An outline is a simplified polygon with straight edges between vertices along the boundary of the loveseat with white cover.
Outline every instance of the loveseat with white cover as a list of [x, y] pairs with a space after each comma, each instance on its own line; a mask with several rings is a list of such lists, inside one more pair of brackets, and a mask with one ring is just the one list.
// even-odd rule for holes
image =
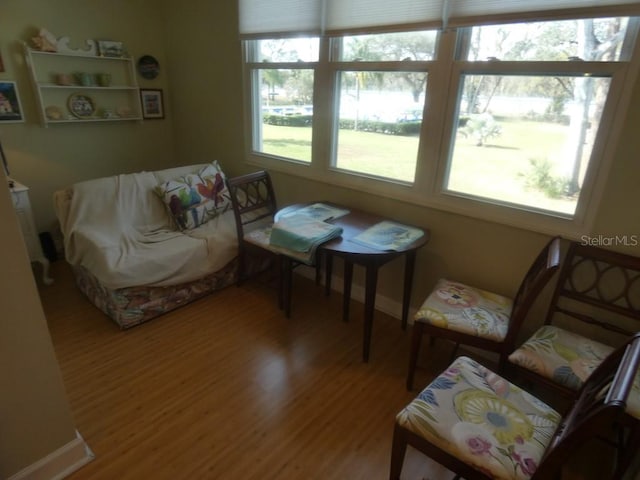
[[54, 202], [64, 239], [65, 258], [72, 266], [78, 287], [93, 303], [124, 329], [139, 324], [236, 281], [237, 239], [234, 216], [224, 179], [224, 174], [217, 162], [147, 172], [124, 174], [80, 182], [54, 194]]

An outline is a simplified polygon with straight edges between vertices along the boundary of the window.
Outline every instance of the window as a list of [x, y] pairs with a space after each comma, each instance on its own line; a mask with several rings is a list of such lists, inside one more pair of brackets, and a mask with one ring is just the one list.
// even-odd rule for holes
[[429, 61], [434, 59], [437, 33], [433, 31], [350, 36], [333, 39], [335, 50], [340, 52], [336, 62], [331, 62], [330, 66], [335, 69], [338, 80], [338, 103], [335, 140], [337, 144], [331, 163], [338, 169], [393, 180], [412, 183], [414, 181], [425, 100]]
[[306, 38], [304, 39], [277, 39], [255, 41], [250, 55], [255, 65], [251, 72], [252, 89], [254, 101], [252, 106], [254, 119], [253, 150], [260, 153], [310, 163], [311, 159], [314, 79], [313, 63], [318, 61], [319, 38]]
[[623, 49], [629, 19], [608, 18], [545, 22], [473, 28], [466, 32], [468, 40], [463, 46], [461, 56], [463, 61], [475, 62], [486, 58], [490, 62], [478, 69], [476, 64], [457, 63], [459, 87], [456, 105], [456, 126], [451, 142], [444, 187], [446, 191], [552, 213], [570, 218], [574, 216], [592, 156], [613, 76], [620, 70], [617, 64], [627, 49]]
[[[593, 206], [599, 168], [601, 172], [616, 146], [608, 141], [621, 112], [620, 100], [635, 82], [633, 65], [639, 63], [637, 17], [596, 15], [580, 9], [574, 19], [555, 20], [551, 9], [537, 16], [545, 21], [473, 25], [474, 17], [451, 12], [450, 29], [428, 28], [440, 21], [425, 9], [423, 22], [387, 25], [378, 18], [365, 33], [351, 33], [343, 15], [337, 15], [332, 7], [348, 11], [347, 4], [372, 2], [383, 12], [382, 0], [325, 0], [318, 34], [279, 38], [271, 32], [245, 35], [248, 118], [251, 127], [249, 158], [263, 166], [421, 204], [523, 226], [572, 234], [588, 228], [587, 206]], [[363, 20], [358, 18], [352, 29], [363, 29]], [[425, 2], [406, 0], [407, 4], [424, 6]], [[470, 2], [466, 7], [481, 8], [478, 2]]]

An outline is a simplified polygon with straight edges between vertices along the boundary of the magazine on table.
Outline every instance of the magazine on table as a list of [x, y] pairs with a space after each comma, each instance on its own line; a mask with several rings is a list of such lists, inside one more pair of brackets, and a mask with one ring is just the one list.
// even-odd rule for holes
[[317, 203], [300, 208], [281, 217], [283, 218], [294, 216], [305, 216], [321, 222], [326, 222], [343, 216], [348, 214], [350, 210], [338, 208], [324, 203]]
[[374, 225], [358, 235], [352, 238], [351, 241], [367, 247], [379, 250], [391, 250], [389, 251], [401, 250], [423, 236], [424, 232], [421, 229], [389, 221], [383, 221]]

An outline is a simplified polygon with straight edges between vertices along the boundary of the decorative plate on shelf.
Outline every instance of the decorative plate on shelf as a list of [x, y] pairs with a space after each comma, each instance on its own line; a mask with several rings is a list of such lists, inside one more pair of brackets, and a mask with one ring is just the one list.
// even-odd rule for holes
[[159, 73], [159, 63], [153, 56], [149, 55], [143, 55], [138, 61], [138, 70], [141, 76], [146, 79], [153, 79], [157, 77]]
[[84, 119], [85, 118], [89, 118], [93, 116], [95, 112], [95, 104], [93, 100], [90, 96], [83, 93], [77, 93], [69, 96], [68, 101], [68, 108], [71, 113], [78, 118]]

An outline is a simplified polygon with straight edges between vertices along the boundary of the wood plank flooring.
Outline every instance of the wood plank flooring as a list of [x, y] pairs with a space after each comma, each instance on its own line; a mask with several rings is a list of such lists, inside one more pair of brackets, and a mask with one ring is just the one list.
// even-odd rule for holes
[[[70, 480], [99, 479], [326, 479], [371, 480], [387, 478], [394, 415], [415, 396], [404, 388], [411, 331], [402, 332], [399, 321], [376, 311], [369, 364], [361, 362], [363, 305], [353, 302], [350, 323], [341, 322], [341, 295], [324, 296], [322, 289], [304, 278], [295, 277], [292, 316], [289, 320], [277, 309], [275, 290], [251, 280], [240, 288], [233, 286], [125, 332], [90, 304], [75, 287], [69, 267], [61, 260], [51, 265], [56, 284], [39, 290], [78, 430], [96, 455], [95, 460], [70, 476]], [[409, 448], [402, 479], [430, 480], [449, 479], [453, 475]], [[416, 383], [420, 385], [449, 364], [450, 346], [439, 341], [429, 352], [429, 372], [420, 371]]]

